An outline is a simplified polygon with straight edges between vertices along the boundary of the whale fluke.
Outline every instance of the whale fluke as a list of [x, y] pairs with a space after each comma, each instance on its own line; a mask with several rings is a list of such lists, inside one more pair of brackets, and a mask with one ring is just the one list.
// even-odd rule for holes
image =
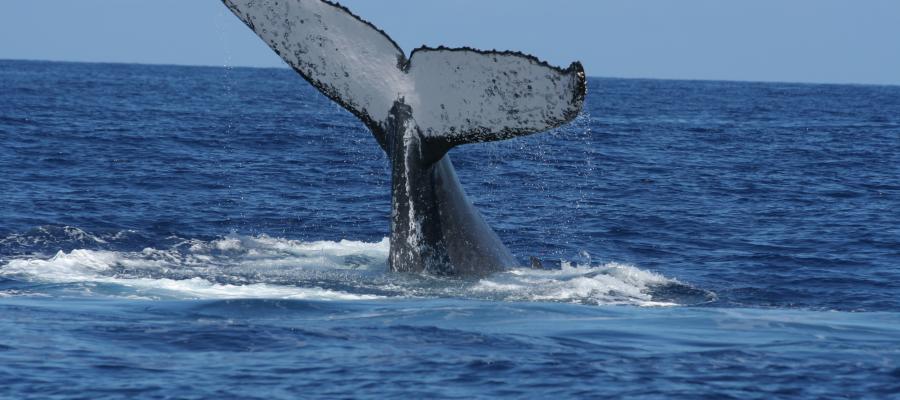
[[319, 90], [364, 122], [392, 161], [391, 270], [456, 275], [483, 274], [516, 265], [516, 261], [465, 196], [446, 153], [454, 146], [467, 143], [500, 140], [547, 130], [571, 121], [582, 109], [586, 90], [584, 69], [577, 61], [565, 69], [553, 66], [532, 56], [510, 51], [483, 51], [470, 48], [419, 47], [407, 55], [385, 33], [339, 4], [323, 0], [223, 0], [224, 4], [258, 35], [297, 72]]

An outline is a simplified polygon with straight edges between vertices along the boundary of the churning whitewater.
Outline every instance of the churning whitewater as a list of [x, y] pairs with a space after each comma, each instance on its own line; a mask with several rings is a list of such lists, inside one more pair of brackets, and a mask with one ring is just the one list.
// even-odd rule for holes
[[[367, 300], [397, 298], [434, 298], [451, 297], [503, 301], [543, 301], [598, 305], [609, 304], [629, 304], [645, 306], [676, 305], [680, 302], [699, 302], [712, 300], [714, 295], [690, 287], [672, 279], [628, 265], [613, 263], [600, 265], [578, 264], [562, 261], [559, 270], [515, 269], [480, 279], [448, 279], [435, 276], [387, 273], [385, 268], [389, 251], [388, 239], [373, 243], [346, 240], [306, 242], [266, 236], [243, 236], [235, 234], [208, 241], [177, 238], [171, 247], [160, 249], [148, 247], [138, 251], [120, 251], [104, 249], [115, 246], [116, 237], [126, 237], [128, 232], [100, 237], [71, 227], [60, 230], [71, 239], [94, 244], [93, 248], [79, 248], [50, 255], [32, 255], [12, 258], [0, 266], [0, 277], [29, 282], [22, 287], [0, 291], [1, 296], [41, 295], [43, 285], [55, 285], [55, 296], [80, 295], [156, 300], [170, 299], [226, 299], [251, 298], [313, 300]], [[28, 245], [40, 240], [40, 231], [29, 235], [12, 235], [0, 241], [0, 245]], [[673, 288], [690, 295], [676, 298], [667, 295]]]

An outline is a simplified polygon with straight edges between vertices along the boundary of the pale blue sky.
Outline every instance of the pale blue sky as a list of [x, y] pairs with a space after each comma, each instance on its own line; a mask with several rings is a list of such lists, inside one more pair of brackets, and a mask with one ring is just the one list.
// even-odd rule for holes
[[[448, 0], [343, 0], [343, 4], [388, 32], [408, 52], [421, 44], [521, 50], [562, 66], [581, 59], [590, 76], [814, 82], [900, 84], [900, 1], [890, 0]], [[0, 59], [24, 59], [248, 66], [283, 66], [282, 62], [216, 0], [5, 0], [0, 15]]]

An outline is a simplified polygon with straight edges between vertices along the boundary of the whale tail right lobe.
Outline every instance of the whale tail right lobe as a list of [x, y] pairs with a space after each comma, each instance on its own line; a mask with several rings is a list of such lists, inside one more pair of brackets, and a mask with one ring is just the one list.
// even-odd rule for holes
[[552, 66], [531, 56], [516, 52], [484, 51], [467, 48], [439, 48], [418, 48], [413, 52], [406, 68], [408, 74], [415, 83], [418, 104], [412, 104], [415, 120], [426, 140], [449, 147], [469, 143], [501, 140], [544, 131], [560, 126], [574, 119], [581, 112], [586, 92], [585, 76], [582, 64], [575, 62], [565, 69]]

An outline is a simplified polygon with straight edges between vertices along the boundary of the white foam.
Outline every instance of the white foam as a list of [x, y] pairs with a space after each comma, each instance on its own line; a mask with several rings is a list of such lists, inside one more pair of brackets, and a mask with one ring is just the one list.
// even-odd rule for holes
[[[612, 263], [592, 267], [588, 257], [579, 265], [563, 262], [560, 270], [514, 269], [469, 283], [443, 279], [386, 273], [389, 242], [387, 238], [373, 243], [346, 240], [306, 242], [266, 236], [229, 235], [212, 241], [185, 240], [167, 249], [148, 248], [132, 252], [79, 249], [68, 252], [59, 251], [51, 257], [32, 255], [11, 260], [0, 267], [0, 275], [39, 282], [75, 284], [78, 290], [87, 290], [93, 295], [103, 294], [131, 298], [227, 299], [236, 298], [269, 298], [323, 300], [368, 300], [388, 296], [411, 297], [450, 297], [513, 301], [564, 302], [582, 304], [625, 304], [645, 306], [674, 305], [653, 300], [652, 287], [679, 282], [630, 265]], [[97, 289], [96, 284], [113, 285], [119, 289]]]
[[[31, 257], [12, 260], [0, 268], [0, 275], [22, 277], [35, 281], [55, 283], [101, 283], [117, 285], [134, 290], [131, 296], [158, 298], [222, 299], [231, 298], [269, 298], [323, 300], [365, 300], [379, 298], [373, 295], [350, 293], [318, 287], [303, 287], [266, 283], [222, 284], [197, 276], [180, 279], [169, 278], [165, 275], [207, 275], [215, 277], [217, 273], [246, 272], [244, 266], [262, 271], [268, 268], [284, 266], [283, 270], [297, 272], [312, 269], [360, 269], [383, 261], [387, 253], [387, 238], [376, 244], [343, 240], [339, 242], [304, 242], [271, 238], [267, 236], [247, 237], [233, 235], [209, 242], [190, 241], [166, 250], [147, 248], [139, 252], [119, 252], [99, 250], [76, 249], [68, 253], [61, 251], [49, 259]], [[140, 277], [142, 273], [164, 276], [156, 278]], [[180, 249], [185, 244], [189, 244], [187, 252]]]
[[563, 262], [560, 270], [516, 269], [480, 280], [471, 290], [514, 301], [543, 301], [566, 302], [584, 304], [629, 304], [645, 306], [661, 306], [676, 305], [671, 303], [653, 301], [649, 290], [652, 286], [678, 282], [658, 274], [640, 269], [634, 266], [616, 263], [609, 263], [602, 266], [578, 265]]
[[102, 272], [107, 270], [122, 257], [115, 252], [78, 249], [68, 253], [60, 251], [50, 259], [18, 259], [10, 261], [2, 270], [2, 275], [22, 275], [38, 277], [51, 282], [75, 282], [88, 280]]
[[[252, 237], [246, 236], [230, 235], [224, 238], [208, 242], [192, 241], [190, 246], [191, 256], [199, 261], [207, 262], [217, 257], [216, 251], [227, 252], [226, 256], [239, 263], [257, 266], [298, 268], [327, 270], [336, 269], [370, 269], [383, 267], [389, 251], [389, 238], [383, 238], [381, 242], [372, 243], [344, 240], [338, 242], [326, 241], [303, 242], [289, 239], [273, 238], [266, 235]], [[145, 252], [154, 250], [148, 248]]]

